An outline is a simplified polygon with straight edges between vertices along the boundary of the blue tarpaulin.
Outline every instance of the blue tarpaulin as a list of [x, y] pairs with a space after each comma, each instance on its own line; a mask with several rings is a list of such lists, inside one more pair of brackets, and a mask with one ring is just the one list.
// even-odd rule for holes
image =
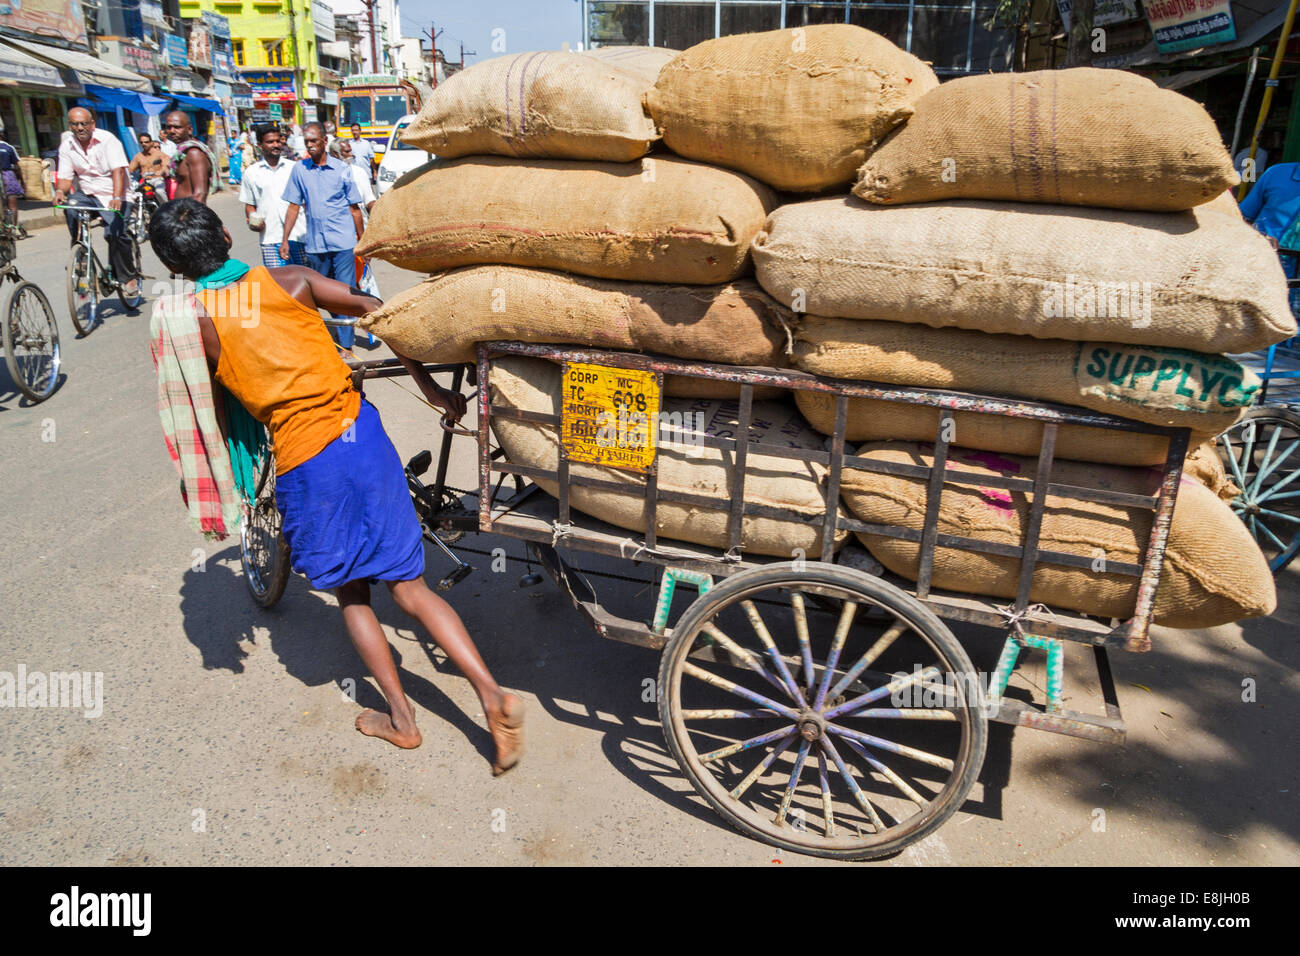
[[189, 96], [176, 93], [168, 93], [167, 96], [181, 104], [194, 108], [211, 112], [225, 116], [224, 110], [218, 100]]
[[93, 84], [85, 84], [86, 95], [98, 107], [111, 110], [118, 107], [146, 115], [159, 115], [169, 106], [170, 99], [149, 94], [100, 86]]

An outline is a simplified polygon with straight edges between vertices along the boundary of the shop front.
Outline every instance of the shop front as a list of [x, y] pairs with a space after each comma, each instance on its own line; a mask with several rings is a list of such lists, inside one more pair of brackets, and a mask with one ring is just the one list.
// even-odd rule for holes
[[24, 155], [36, 156], [57, 151], [66, 110], [82, 89], [74, 74], [7, 44], [0, 43], [0, 117], [4, 123], [4, 139]]
[[299, 102], [294, 83], [293, 69], [241, 69], [240, 79], [250, 87], [253, 105], [252, 118], [254, 122], [282, 122], [291, 125]]

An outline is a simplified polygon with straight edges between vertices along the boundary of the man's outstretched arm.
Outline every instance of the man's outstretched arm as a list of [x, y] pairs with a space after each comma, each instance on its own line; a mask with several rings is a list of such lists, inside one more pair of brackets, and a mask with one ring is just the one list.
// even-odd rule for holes
[[[323, 276], [313, 270], [298, 266], [288, 266], [271, 270], [276, 282], [290, 294], [310, 308], [323, 309], [332, 313], [359, 317], [374, 311], [382, 305], [381, 300], [340, 282]], [[410, 374], [428, 401], [444, 410], [452, 421], [458, 421], [466, 413], [467, 403], [464, 395], [438, 386], [420, 362], [403, 355], [394, 349], [394, 353]]]

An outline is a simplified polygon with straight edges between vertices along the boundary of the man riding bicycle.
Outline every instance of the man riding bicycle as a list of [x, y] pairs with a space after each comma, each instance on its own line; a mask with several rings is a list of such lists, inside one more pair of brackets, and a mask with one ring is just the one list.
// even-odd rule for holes
[[[57, 177], [54, 201], [56, 205], [96, 206], [103, 210], [95, 214], [104, 221], [109, 250], [109, 260], [114, 276], [130, 297], [138, 294], [140, 277], [132, 266], [131, 243], [125, 232], [125, 217], [120, 213], [128, 192], [128, 165], [122, 143], [110, 132], [97, 130], [93, 114], [87, 109], [76, 107], [68, 112], [69, 135], [65, 134], [58, 151]], [[78, 213], [69, 210], [65, 215], [72, 240], [77, 240]], [[74, 175], [77, 187], [74, 192]]]

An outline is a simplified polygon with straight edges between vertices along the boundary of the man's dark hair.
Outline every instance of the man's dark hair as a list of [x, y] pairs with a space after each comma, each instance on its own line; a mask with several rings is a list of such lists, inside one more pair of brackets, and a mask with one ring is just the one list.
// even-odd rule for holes
[[321, 138], [325, 139], [327, 135], [323, 124], [317, 121], [310, 121], [302, 125], [303, 134], [305, 135], [307, 130], [314, 127], [318, 130]]
[[275, 124], [264, 124], [256, 127], [255, 133], [258, 144], [263, 142], [266, 136], [273, 133], [278, 135], [282, 135], [281, 130]]
[[149, 240], [155, 254], [169, 270], [194, 280], [214, 272], [228, 260], [229, 252], [223, 233], [221, 218], [205, 204], [191, 198], [182, 198], [165, 203], [153, 215], [149, 229]]
[[353, 123], [352, 125], [351, 123], [351, 128], [356, 129], [361, 129], [361, 124], [357, 123]]
[[152, 136], [148, 133], [138, 133], [138, 138], [141, 142], [146, 141], [152, 141]]

